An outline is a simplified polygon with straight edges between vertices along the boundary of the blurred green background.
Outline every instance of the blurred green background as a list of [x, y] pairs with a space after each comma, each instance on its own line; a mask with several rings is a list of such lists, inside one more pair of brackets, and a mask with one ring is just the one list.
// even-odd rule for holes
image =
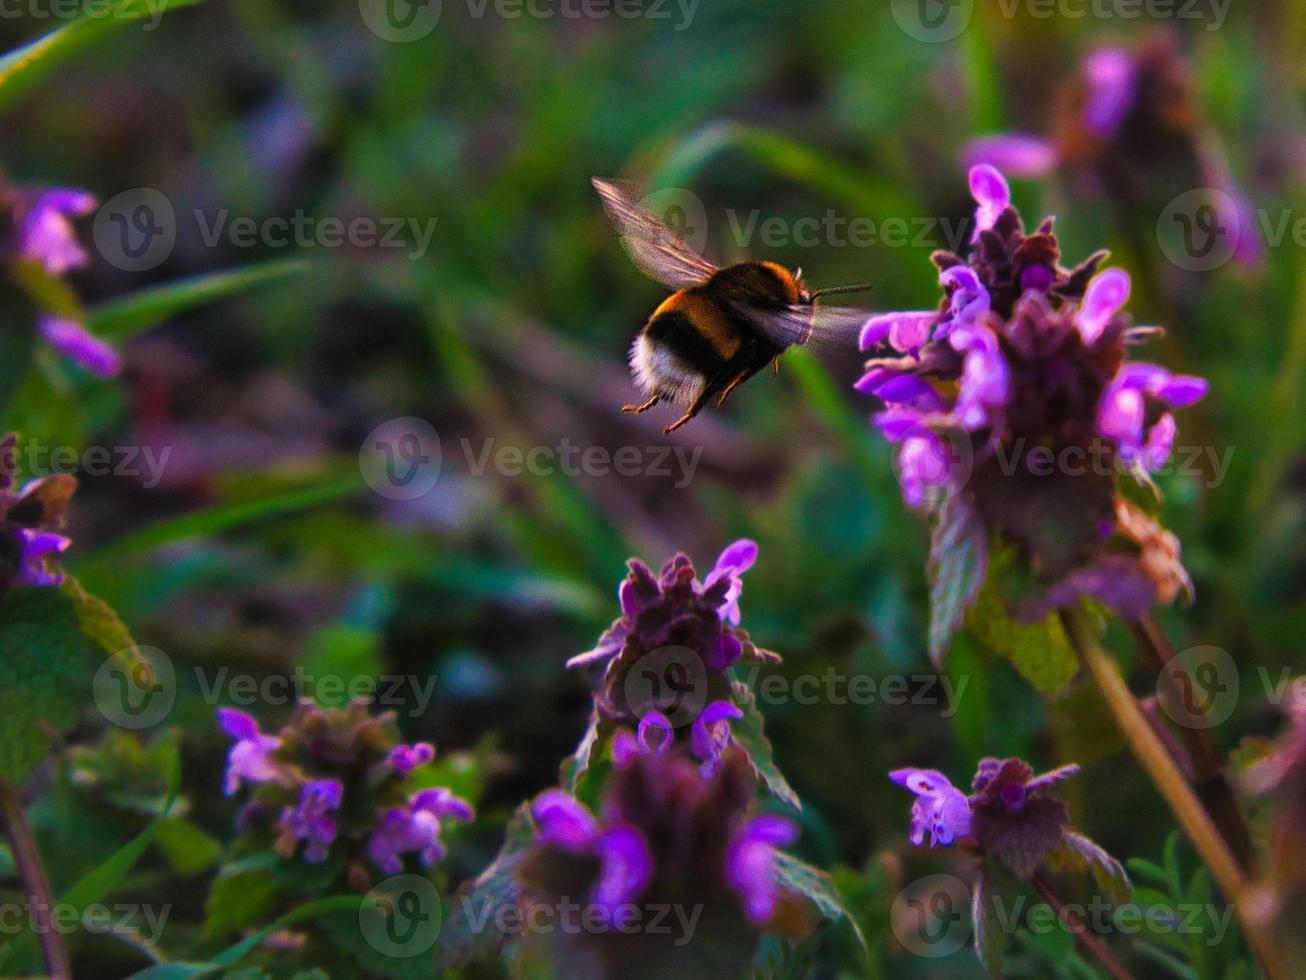
[[[1205, 125], [1224, 142], [1236, 182], [1270, 221], [1302, 217], [1304, 7], [1289, 2], [1235, 3], [1226, 20], [1013, 16], [982, 2], [959, 38], [932, 44], [909, 35], [889, 4], [701, 1], [688, 19], [672, 4], [636, 17], [507, 17], [464, 0], [445, 0], [438, 25], [414, 43], [390, 43], [370, 31], [357, 5], [217, 0], [167, 15], [155, 30], [117, 29], [6, 111], [0, 161], [12, 181], [86, 187], [103, 201], [142, 186], [163, 192], [177, 212], [177, 246], [153, 269], [125, 272], [97, 250], [75, 284], [89, 303], [215, 271], [304, 259], [257, 288], [121, 341], [128, 365], [121, 383], [101, 384], [48, 359], [30, 372], [2, 423], [52, 445], [172, 447], [157, 487], [114, 475], [85, 478], [74, 512], [69, 567], [177, 666], [184, 783], [197, 827], [224, 839], [237, 807], [220, 795], [221, 739], [201, 682], [220, 672], [431, 675], [436, 693], [424, 712], [399, 712], [405, 734], [479, 756], [486, 769], [479, 823], [452, 850], [454, 879], [476, 874], [498, 848], [500, 823], [517, 802], [547, 786], [584, 728], [589, 701], [583, 679], [562, 669], [617, 614], [615, 590], [630, 554], [657, 565], [681, 548], [705, 569], [729, 540], [756, 537], [762, 554], [744, 592], [744, 622], [758, 643], [783, 654], [782, 674], [927, 675], [926, 524], [903, 507], [885, 446], [865, 420], [873, 406], [850, 390], [860, 361], [787, 353], [778, 378], [761, 376], [681, 431], [662, 437], [670, 409], [627, 417], [626, 347], [663, 292], [635, 270], [610, 233], [589, 179], [614, 174], [688, 190], [704, 203], [708, 253], [721, 260], [751, 255], [801, 267], [816, 286], [868, 280], [876, 310], [930, 308], [939, 296], [929, 251], [947, 242], [910, 235], [905, 245], [741, 244], [726, 216], [859, 218], [962, 222], [970, 213], [961, 146], [976, 133], [1048, 130], [1054, 92], [1092, 46], [1173, 33], [1192, 69]], [[1219, 645], [1238, 662], [1243, 696], [1217, 736], [1225, 747], [1279, 724], [1258, 670], [1300, 669], [1306, 624], [1306, 410], [1306, 252], [1287, 236], [1259, 268], [1188, 272], [1168, 262], [1156, 232], [1161, 205], [1194, 186], [1189, 174], [1156, 170], [1157, 207], [1119, 208], [1072, 173], [1013, 185], [1027, 222], [1054, 212], [1069, 263], [1102, 246], [1135, 275], [1134, 317], [1169, 328], [1147, 357], [1212, 379], [1212, 395], [1181, 419], [1179, 444], [1234, 451], [1224, 480], [1164, 474], [1167, 524], [1180, 536], [1199, 600], [1164, 616], [1176, 646]], [[1171, 821], [1085, 690], [1050, 704], [978, 641], [962, 636], [947, 669], [964, 691], [957, 705], [764, 705], [779, 764], [804, 800], [803, 856], [835, 869], [860, 912], [881, 976], [968, 976], [978, 971], [968, 952], [937, 963], [906, 954], [884, 925], [895, 881], [947, 868], [946, 858], [903, 845], [910, 798], [884, 778], [897, 765], [935, 765], [961, 783], [982, 755], [1021, 754], [1043, 767], [1078, 759], [1088, 771], [1069, 788], [1078, 825], [1115, 853], [1159, 859]], [[207, 244], [202, 230], [217, 216], [288, 217], [436, 220], [430, 249]], [[698, 461], [687, 481], [672, 456], [669, 476], [474, 473], [485, 447], [560, 447], [677, 447]], [[439, 484], [416, 501], [394, 501], [367, 490], [358, 451], [375, 425], [410, 415], [429, 421], [444, 448]], [[108, 810], [44, 827], [57, 891], [128, 831]], [[133, 886], [175, 902], [172, 930], [199, 922], [203, 892], [143, 876]], [[1029, 946], [1012, 961], [1022, 975], [1067, 969], [1056, 953]], [[6, 18], [0, 34], [10, 49], [44, 29]], [[289, 708], [258, 709], [273, 726]]]

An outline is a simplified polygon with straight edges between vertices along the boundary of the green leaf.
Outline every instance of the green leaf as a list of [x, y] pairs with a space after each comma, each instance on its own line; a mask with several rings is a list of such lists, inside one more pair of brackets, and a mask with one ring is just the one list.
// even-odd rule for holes
[[16, 290], [4, 289], [6, 303], [15, 319], [0, 326], [0, 413], [6, 412], [19, 392], [21, 383], [31, 362], [35, 345], [36, 332], [32, 323], [26, 315], [19, 314], [8, 301], [10, 293], [17, 294]]
[[72, 728], [91, 689], [87, 675], [86, 647], [70, 600], [56, 588], [19, 588], [8, 593], [0, 602], [0, 659], [4, 672], [0, 693], [0, 776], [19, 786], [49, 751], [48, 732], [60, 733]]
[[461, 888], [453, 898], [441, 932], [438, 953], [440, 966], [447, 971], [460, 967], [479, 957], [496, 953], [506, 938], [494, 929], [484, 927], [484, 923], [492, 922], [496, 909], [517, 903], [519, 888], [516, 872], [534, 838], [535, 829], [528, 803], [522, 803], [507, 824], [504, 842], [494, 862], [468, 886]]
[[732, 737], [747, 753], [752, 767], [773, 795], [796, 810], [802, 810], [801, 801], [780, 771], [774, 760], [772, 747], [763, 730], [763, 717], [751, 689], [743, 681], [734, 681], [732, 685], [733, 701], [743, 711], [743, 716], [733, 721], [731, 727]]
[[208, 961], [195, 963], [169, 963], [155, 965], [132, 975], [132, 980], [191, 980], [213, 974], [235, 965], [251, 950], [260, 944], [271, 934], [303, 920], [317, 918], [328, 913], [360, 909], [365, 896], [349, 895], [325, 898], [301, 905], [272, 923], [233, 945]]
[[115, 611], [107, 603], [86, 591], [74, 577], [67, 575], [59, 590], [69, 600], [80, 631], [87, 640], [118, 661], [123, 668], [127, 669], [138, 663], [149, 664], [140, 655], [128, 628]]
[[1132, 898], [1132, 886], [1123, 866], [1111, 855], [1090, 839], [1073, 832], [1065, 832], [1063, 836], [1064, 845], [1048, 857], [1048, 863], [1053, 869], [1078, 873], [1090, 873], [1097, 886], [1109, 900], [1118, 905], [1127, 903]]
[[574, 753], [562, 762], [560, 769], [560, 784], [568, 793], [584, 802], [593, 803], [592, 795], [585, 791], [591, 769], [596, 760], [598, 751], [602, 744], [610, 739], [613, 727], [596, 708], [592, 709], [589, 724]]
[[992, 899], [985, 875], [981, 874], [976, 878], [972, 894], [972, 928], [976, 952], [984, 968], [993, 976], [1002, 976], [1005, 971], [1005, 961], [1003, 952], [1006, 937], [1000, 925], [1000, 918], [992, 913]]
[[208, 869], [218, 860], [222, 848], [219, 842], [191, 821], [180, 817], [167, 820], [159, 825], [156, 837], [158, 846], [177, 873], [183, 877], [193, 876]]
[[966, 627], [990, 649], [1009, 660], [1018, 672], [1044, 695], [1056, 696], [1066, 688], [1078, 670], [1078, 661], [1058, 617], [1052, 612], [1038, 622], [1026, 623], [1011, 617], [1002, 593], [1002, 577], [1014, 559], [1014, 550], [994, 548], [990, 561], [989, 574], [966, 618]]
[[931, 658], [935, 665], [941, 667], [951, 644], [952, 637], [964, 620], [967, 610], [976, 599], [985, 580], [987, 541], [984, 529], [970, 504], [958, 494], [945, 499], [938, 509], [937, 519], [932, 533], [929, 568], [931, 586], [929, 648]]
[[846, 906], [831, 876], [825, 872], [786, 852], [777, 851], [775, 857], [775, 874], [777, 882], [784, 891], [803, 896], [816, 907], [822, 918], [830, 922], [843, 923], [849, 927], [862, 950], [866, 952], [866, 944], [856, 920]]
[[150, 22], [167, 11], [195, 5], [203, 0], [120, 0], [111, 10], [98, 5], [94, 15], [83, 12], [81, 16], [0, 58], [0, 108], [6, 107], [90, 42], [115, 27], [143, 20]]
[[86, 314], [86, 325], [93, 333], [105, 338], [121, 338], [135, 335], [181, 313], [267, 283], [279, 281], [306, 271], [309, 263], [297, 260], [278, 260], [235, 270], [213, 273], [153, 288], [89, 309]]

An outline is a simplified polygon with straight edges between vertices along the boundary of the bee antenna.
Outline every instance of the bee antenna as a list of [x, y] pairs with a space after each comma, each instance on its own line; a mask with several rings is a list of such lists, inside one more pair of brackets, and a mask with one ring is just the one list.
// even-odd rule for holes
[[837, 294], [868, 291], [872, 289], [871, 284], [849, 284], [849, 285], [830, 287], [815, 291], [811, 294], [813, 302], [823, 295]]

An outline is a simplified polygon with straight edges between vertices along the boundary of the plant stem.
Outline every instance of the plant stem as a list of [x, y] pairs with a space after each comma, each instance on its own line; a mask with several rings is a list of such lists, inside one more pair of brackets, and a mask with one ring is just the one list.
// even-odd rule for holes
[[1241, 868], [1125, 683], [1116, 660], [1099, 644], [1095, 631], [1079, 609], [1063, 610], [1062, 617], [1072, 644], [1088, 670], [1132, 751], [1150, 777], [1235, 911], [1247, 942], [1268, 980], [1290, 980], [1291, 976], [1265, 926], [1252, 911], [1248, 881]]
[[16, 868], [27, 890], [33, 927], [39, 940], [48, 974], [54, 980], [71, 980], [72, 976], [70, 962], [61, 937], [52, 920], [55, 906], [48, 878], [16, 792], [6, 780], [0, 779], [0, 818], [11, 847]]
[[1110, 951], [1076, 915], [1066, 908], [1042, 875], [1036, 874], [1032, 880], [1034, 887], [1051, 907], [1057, 912], [1058, 916], [1074, 936], [1076, 940], [1090, 956], [1094, 958], [1115, 980], [1133, 980], [1132, 974], [1122, 965]]
[[[1252, 877], [1256, 874], [1256, 856], [1250, 833], [1243, 814], [1227, 778], [1222, 757], [1216, 746], [1210, 729], [1180, 724], [1180, 732], [1193, 763], [1197, 793], [1245, 872]], [[1154, 617], [1149, 613], [1130, 626], [1140, 650], [1157, 678], [1167, 669], [1175, 675], [1187, 673], [1181, 662], [1177, 660], [1173, 647]]]

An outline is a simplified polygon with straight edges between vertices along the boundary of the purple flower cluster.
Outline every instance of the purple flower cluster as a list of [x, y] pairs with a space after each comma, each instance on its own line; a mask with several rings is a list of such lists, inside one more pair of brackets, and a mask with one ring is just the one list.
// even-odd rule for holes
[[602, 811], [598, 817], [573, 797], [556, 788], [540, 794], [530, 806], [535, 828], [534, 844], [520, 874], [529, 896], [562, 895], [577, 866], [588, 878], [588, 900], [607, 915], [615, 915], [620, 906], [678, 895], [722, 909], [730, 908], [755, 928], [767, 928], [786, 900], [798, 900], [784, 890], [776, 872], [777, 851], [798, 839], [797, 825], [784, 817], [750, 814], [755, 779], [746, 758], [738, 750], [726, 753], [708, 776], [684, 757], [653, 749], [630, 757], [615, 771], [604, 793]]
[[984, 857], [995, 859], [1018, 878], [1028, 879], [1053, 858], [1064, 864], [1071, 855], [1087, 858], [1127, 883], [1121, 866], [1095, 844], [1070, 830], [1067, 806], [1052, 794], [1054, 786], [1078, 773], [1078, 765], [1067, 765], [1036, 777], [1030, 765], [1017, 758], [1004, 759], [986, 758], [979, 763], [969, 796], [955, 787], [938, 771], [909, 768], [892, 772], [889, 779], [915, 793], [909, 832], [911, 842], [920, 847], [928, 833], [932, 847], [965, 841]]
[[[1133, 327], [1124, 312], [1131, 284], [1123, 269], [1097, 269], [1106, 253], [1095, 254], [1071, 270], [1063, 268], [1051, 218], [1029, 235], [1011, 205], [1007, 182], [995, 168], [981, 164], [970, 171], [970, 186], [977, 203], [975, 241], [966, 260], [945, 251], [934, 255], [944, 296], [937, 310], [883, 314], [870, 319], [862, 333], [864, 349], [887, 342], [899, 355], [873, 358], [856, 387], [883, 402], [873, 421], [895, 447], [904, 500], [916, 508], [946, 498], [951, 518], [980, 527], [986, 548], [988, 530], [1021, 549], [1046, 590], [1060, 604], [1070, 604], [1085, 592], [1134, 616], [1156, 600], [1170, 601], [1188, 582], [1178, 562], [1178, 544], [1128, 509], [1116, 492], [1115, 476], [1136, 467], [1155, 470], [1170, 456], [1176, 429], [1172, 411], [1194, 405], [1208, 390], [1205, 379], [1173, 374], [1156, 364], [1126, 361], [1127, 347], [1145, 341], [1156, 329]], [[1120, 564], [1128, 564], [1128, 589], [1119, 588]]]
[[17, 436], [11, 433], [0, 440], [0, 595], [10, 587], [57, 586], [64, 579], [56, 564], [57, 558], [71, 543], [69, 538], [62, 534], [68, 503], [77, 486], [76, 479], [68, 475], [57, 474], [30, 481], [17, 490]]
[[410, 778], [415, 770], [433, 761], [435, 751], [429, 743], [403, 744], [394, 739], [392, 715], [372, 716], [364, 702], [356, 702], [341, 710], [302, 703], [288, 723], [275, 734], [264, 733], [251, 715], [235, 709], [218, 709], [220, 727], [234, 742], [229, 752], [224, 788], [229, 797], [249, 783], [255, 791], [240, 820], [242, 828], [256, 835], [265, 821], [275, 816], [275, 852], [290, 859], [303, 844], [303, 860], [314, 864], [326, 861], [339, 840], [339, 856], [351, 866], [351, 880], [366, 881], [365, 862], [386, 875], [401, 872], [404, 855], [412, 853], [427, 868], [444, 856], [441, 832], [443, 820], [471, 821], [472, 807], [443, 787], [413, 788]]
[[[747, 539], [730, 544], [721, 554], [710, 573], [700, 582], [688, 557], [678, 553], [656, 575], [638, 558], [629, 561], [629, 574], [618, 589], [622, 615], [601, 636], [595, 648], [568, 661], [567, 667], [592, 667], [601, 670], [595, 702], [603, 716], [613, 722], [635, 725], [659, 707], [654, 702], [630, 704], [627, 697], [639, 686], [626, 684], [628, 672], [648, 653], [672, 647], [688, 650], [700, 660], [707, 676], [707, 697], [716, 701], [730, 701], [730, 686], [726, 671], [740, 659], [779, 660], [774, 654], [756, 648], [739, 624], [743, 574], [756, 562], [757, 544]], [[696, 725], [694, 738], [705, 751], [709, 738], [721, 736], [719, 726], [711, 737]]]
[[[88, 257], [78, 239], [71, 220], [91, 214], [97, 206], [96, 197], [84, 191], [64, 188], [33, 189], [12, 187], [0, 181], [0, 262], [8, 266], [21, 284], [29, 279], [28, 268], [43, 276], [56, 278], [87, 264]], [[110, 346], [89, 332], [79, 318], [62, 311], [41, 313], [36, 326], [42, 338], [62, 354], [85, 369], [102, 378], [112, 377], [121, 370], [121, 356]]]

